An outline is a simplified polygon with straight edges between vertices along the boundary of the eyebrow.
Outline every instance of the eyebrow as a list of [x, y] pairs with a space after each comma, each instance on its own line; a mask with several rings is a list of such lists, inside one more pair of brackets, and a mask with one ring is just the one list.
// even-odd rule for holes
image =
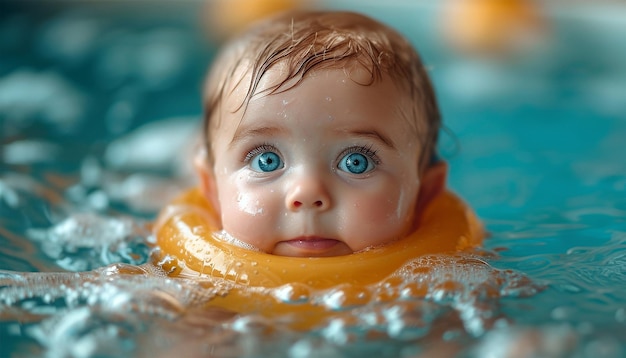
[[235, 144], [247, 138], [251, 138], [259, 136], [274, 136], [285, 133], [286, 131], [285, 129], [278, 127], [271, 127], [265, 126], [263, 127], [258, 127], [248, 128], [242, 127], [238, 128], [229, 144], [231, 147]]
[[[263, 126], [265, 127], [251, 128], [239, 128], [236, 132], [229, 144], [231, 147], [237, 143], [246, 139], [247, 138], [251, 138], [259, 136], [264, 136], [269, 137], [287, 133], [286, 129], [278, 127], [273, 127]], [[356, 129], [352, 130], [338, 129], [336, 132], [343, 134], [347, 134], [351, 136], [365, 138], [370, 138], [376, 140], [391, 149], [396, 149], [396, 148], [392, 140], [386, 135], [375, 129]]]
[[387, 136], [379, 131], [375, 129], [357, 129], [355, 130], [341, 130], [340, 132], [349, 134], [353, 136], [365, 138], [371, 138], [380, 142], [391, 149], [396, 149], [396, 148], [392, 140]]

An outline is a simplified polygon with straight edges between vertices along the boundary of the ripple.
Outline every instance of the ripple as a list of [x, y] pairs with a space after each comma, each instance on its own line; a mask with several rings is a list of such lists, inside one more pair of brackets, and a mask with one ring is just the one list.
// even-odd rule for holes
[[146, 262], [151, 249], [148, 245], [150, 233], [147, 228], [137, 223], [135, 219], [124, 217], [106, 217], [91, 213], [79, 213], [71, 216], [59, 223], [48, 229], [28, 229], [27, 234], [31, 239], [41, 244], [43, 252], [61, 267], [70, 271], [85, 271], [114, 263], [121, 263], [140, 264]]

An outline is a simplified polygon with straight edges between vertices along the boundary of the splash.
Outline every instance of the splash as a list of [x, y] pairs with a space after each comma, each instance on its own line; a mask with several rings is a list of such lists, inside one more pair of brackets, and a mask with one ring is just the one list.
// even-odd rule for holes
[[116, 262], [120, 263], [139, 264], [145, 262], [149, 254], [151, 240], [148, 228], [139, 225], [135, 219], [123, 217], [107, 217], [92, 213], [78, 213], [67, 218], [58, 224], [47, 229], [27, 229], [27, 235], [34, 241], [40, 243], [43, 252], [65, 270], [74, 271], [85, 271]]
[[398, 342], [398, 355], [404, 350], [414, 353], [415, 343], [433, 342], [479, 336], [502, 319], [497, 303], [504, 296], [523, 296], [535, 294], [541, 287], [519, 273], [495, 269], [479, 257], [427, 256], [411, 261], [386, 280], [371, 287], [355, 290], [347, 284], [316, 291], [305, 285], [289, 284], [264, 291], [282, 305], [312, 304], [329, 313], [327, 320], [312, 332], [299, 332], [290, 328], [299, 316], [287, 313], [268, 318], [260, 314], [237, 315], [212, 306], [211, 302], [234, 289], [246, 289], [223, 280], [205, 277], [185, 278], [170, 278], [157, 266], [146, 264], [139, 266], [124, 264], [110, 265], [87, 272], [63, 273], [23, 273], [0, 271], [0, 322], [20, 322], [25, 325], [25, 332], [41, 346], [46, 355], [77, 357], [150, 354], [163, 351], [174, 352], [181, 350], [195, 356], [209, 349], [244, 356], [261, 352], [271, 354], [278, 344], [286, 355], [309, 357], [320, 352], [357, 355], [366, 347], [371, 350], [390, 349], [384, 342], [390, 339]]
[[138, 266], [116, 264], [89, 272], [75, 273], [23, 273], [0, 271], [0, 322], [14, 322], [25, 325], [26, 333], [42, 346], [47, 356], [80, 357], [127, 354], [136, 350], [135, 340], [149, 329], [151, 322], [167, 321], [173, 322], [189, 310], [196, 308], [217, 295], [224, 294], [229, 286], [220, 281], [187, 280], [181, 279], [174, 280], [167, 278], [163, 272], [151, 265]]

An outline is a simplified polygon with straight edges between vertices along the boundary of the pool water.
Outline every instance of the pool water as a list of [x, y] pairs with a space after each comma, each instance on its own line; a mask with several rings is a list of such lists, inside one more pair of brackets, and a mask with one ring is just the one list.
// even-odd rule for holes
[[[320, 300], [336, 317], [314, 331], [291, 330], [288, 317], [235, 316], [210, 307], [211, 298], [228, 290], [220, 281], [170, 279], [151, 263], [152, 247], [151, 221], [167, 201], [195, 183], [189, 161], [201, 112], [199, 88], [216, 45], [201, 32], [200, 3], [42, 2], [3, 2], [0, 24], [0, 356], [82, 357], [131, 356], [306, 357], [351, 356], [574, 357], [626, 357], [626, 66], [626, 51], [622, 36], [626, 28], [626, 7], [620, 4], [571, 5], [544, 4], [551, 29], [543, 47], [509, 61], [460, 56], [438, 37], [437, 6], [396, 0], [388, 3], [336, 1], [327, 6], [359, 9], [394, 25], [414, 42], [429, 67], [447, 127], [439, 148], [450, 165], [449, 185], [475, 209], [489, 233], [484, 249], [457, 257], [425, 257], [412, 262], [413, 272], [429, 273], [427, 297], [378, 302], [371, 299], [352, 309], [337, 301], [341, 288], [328, 292], [313, 292], [309, 300]], [[423, 276], [406, 274], [407, 285]], [[380, 294], [384, 287], [375, 287], [371, 294]], [[281, 292], [266, 292], [280, 298]]]

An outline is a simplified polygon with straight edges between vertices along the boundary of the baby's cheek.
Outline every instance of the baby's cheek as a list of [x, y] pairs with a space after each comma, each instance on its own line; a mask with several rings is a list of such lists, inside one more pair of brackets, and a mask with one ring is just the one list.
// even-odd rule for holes
[[410, 207], [410, 199], [401, 192], [396, 192], [390, 191], [371, 197], [367, 202], [363, 202], [360, 206], [359, 210], [362, 216], [362, 222], [369, 223], [368, 226], [371, 233], [384, 237], [390, 235], [394, 236], [400, 232], [404, 232], [406, 224], [411, 218], [407, 217], [412, 214]]
[[375, 222], [392, 224], [398, 221], [399, 216], [403, 214], [398, 210], [398, 198], [393, 196], [387, 195], [382, 195], [377, 198], [364, 207], [369, 208], [366, 211], [367, 215], [367, 219]]
[[338, 216], [346, 227], [357, 227], [361, 228], [366, 227], [372, 227], [373, 224], [383, 224], [386, 220], [386, 213], [388, 210], [389, 205], [386, 198], [375, 199], [371, 197], [365, 198], [358, 197], [348, 201], [351, 205], [344, 207], [344, 212]]
[[267, 215], [268, 211], [265, 206], [263, 200], [253, 194], [247, 194], [239, 192], [235, 195], [234, 199], [222, 206], [225, 210], [222, 211], [222, 220], [224, 228], [227, 232], [238, 239], [261, 249], [263, 249], [263, 237], [267, 237], [268, 225]]
[[247, 214], [251, 216], [255, 216], [264, 215], [265, 211], [261, 198], [251, 194], [242, 193], [240, 192], [237, 196], [236, 201], [238, 205], [238, 210], [243, 214]]

